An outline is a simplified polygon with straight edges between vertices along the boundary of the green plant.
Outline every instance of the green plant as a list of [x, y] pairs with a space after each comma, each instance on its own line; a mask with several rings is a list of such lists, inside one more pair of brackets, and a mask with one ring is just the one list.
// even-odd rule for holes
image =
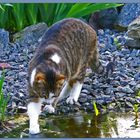
[[134, 104], [133, 107], [133, 111], [134, 109], [136, 120], [138, 117], [139, 104]]
[[90, 14], [100, 10], [103, 10], [109, 8], [121, 6], [123, 4], [109, 3], [94, 3], [96, 4], [90, 3], [80, 3], [82, 4], [76, 3], [53, 3], [37, 4], [33, 4], [15, 3], [17, 4], [7, 5], [1, 4], [0, 7], [0, 27], [1, 27], [12, 30], [13, 31], [18, 31], [25, 27], [29, 25], [35, 24], [39, 22], [46, 22], [48, 26], [50, 26], [57, 21], [61, 20], [62, 19], [72, 17], [78, 18], [85, 17], [83, 18], [88, 18]]
[[93, 102], [94, 112], [95, 110], [95, 115], [98, 116], [99, 115], [99, 111], [97, 107], [95, 102]]
[[114, 38], [114, 43], [117, 47], [118, 50], [121, 50], [122, 48], [121, 43], [118, 42], [120, 41], [116, 38]]
[[9, 95], [6, 99], [4, 96], [3, 89], [2, 91], [4, 80], [4, 73], [3, 71], [0, 81], [0, 122], [1, 122], [5, 121], [5, 117], [6, 119], [5, 115], [7, 107], [7, 104], [9, 100], [10, 96]]

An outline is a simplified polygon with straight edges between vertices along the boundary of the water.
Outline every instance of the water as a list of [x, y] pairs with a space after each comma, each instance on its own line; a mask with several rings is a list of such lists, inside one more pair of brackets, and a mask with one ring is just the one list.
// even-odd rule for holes
[[13, 129], [12, 132], [0, 135], [0, 138], [26, 138], [30, 137], [45, 138], [73, 138], [120, 138], [136, 138], [140, 137], [140, 119], [136, 120], [134, 115], [130, 114], [121, 114], [117, 113], [117, 114], [113, 113], [101, 115], [100, 114], [97, 118], [94, 114], [90, 113], [91, 114], [83, 113], [80, 113], [76, 114], [68, 115], [54, 116], [50, 115], [50, 116], [44, 119], [40, 119], [41, 130], [41, 134], [35, 135], [29, 135], [28, 132], [28, 122], [27, 117], [20, 116], [18, 119], [14, 119], [14, 122], [20, 124], [18, 128]]

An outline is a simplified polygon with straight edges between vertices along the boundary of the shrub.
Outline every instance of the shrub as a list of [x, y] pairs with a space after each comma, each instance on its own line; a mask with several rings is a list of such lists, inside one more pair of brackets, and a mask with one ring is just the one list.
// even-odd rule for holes
[[9, 29], [13, 31], [18, 31], [25, 27], [29, 25], [35, 24], [39, 22], [46, 22], [48, 26], [50, 26], [54, 23], [62, 19], [72, 17], [78, 18], [87, 16], [97, 11], [102, 10], [109, 8], [120, 6], [123, 4], [107, 3], [94, 3], [96, 4], [90, 3], [53, 3], [37, 4], [27, 3], [29, 4], [19, 3], [21, 4], [15, 3], [17, 4], [1, 4], [0, 7], [0, 28], [4, 28]]
[[1, 122], [5, 121], [6, 115], [5, 117], [7, 106], [9, 99], [10, 96], [9, 95], [6, 99], [5, 97], [2, 89], [3, 89], [4, 77], [4, 72], [3, 72], [1, 77], [0, 80], [0, 122]]

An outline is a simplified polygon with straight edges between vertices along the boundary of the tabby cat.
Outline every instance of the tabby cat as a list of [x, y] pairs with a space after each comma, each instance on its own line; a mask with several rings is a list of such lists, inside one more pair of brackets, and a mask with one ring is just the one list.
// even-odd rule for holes
[[54, 95], [52, 98], [52, 103], [45, 108], [50, 112], [55, 112], [54, 108], [56, 107], [58, 101], [60, 101], [63, 97], [68, 96], [66, 102], [72, 104], [78, 100], [86, 72], [86, 68], [90, 68], [98, 73], [102, 73], [104, 70], [100, 62], [97, 47], [97, 38], [96, 33], [89, 25], [82, 21], [78, 19], [73, 18], [69, 18], [58, 22], [53, 25], [46, 32], [42, 38], [39, 46], [36, 51], [34, 56], [29, 64], [29, 88], [30, 100], [27, 107], [28, 109], [28, 113], [30, 122], [29, 127], [29, 132], [32, 134], [36, 134], [40, 132], [38, 120], [41, 110], [42, 102], [49, 98], [50, 94]]

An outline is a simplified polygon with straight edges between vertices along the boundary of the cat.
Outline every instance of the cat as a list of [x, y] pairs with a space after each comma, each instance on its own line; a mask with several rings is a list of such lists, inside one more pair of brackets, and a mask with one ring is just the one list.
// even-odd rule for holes
[[29, 64], [29, 68], [28, 72], [29, 78], [28, 82], [30, 99], [27, 107], [27, 111], [29, 118], [29, 132], [32, 134], [36, 134], [40, 132], [39, 123], [38, 124], [39, 115], [41, 112], [41, 107], [43, 102], [45, 102], [45, 99], [48, 99], [50, 94], [51, 94], [55, 97], [50, 105], [46, 106], [49, 112], [54, 112], [56, 106], [58, 102], [66, 96], [68, 96], [66, 102], [72, 104], [78, 101], [78, 97], [79, 97], [83, 82], [86, 72], [86, 68], [90, 68], [94, 71], [98, 73], [103, 73], [104, 69], [99, 60], [99, 55], [97, 47], [97, 36], [95, 31], [86, 23], [81, 20], [74, 18], [68, 18], [58, 22], [53, 25], [45, 32], [39, 45], [35, 52], [35, 53]]

